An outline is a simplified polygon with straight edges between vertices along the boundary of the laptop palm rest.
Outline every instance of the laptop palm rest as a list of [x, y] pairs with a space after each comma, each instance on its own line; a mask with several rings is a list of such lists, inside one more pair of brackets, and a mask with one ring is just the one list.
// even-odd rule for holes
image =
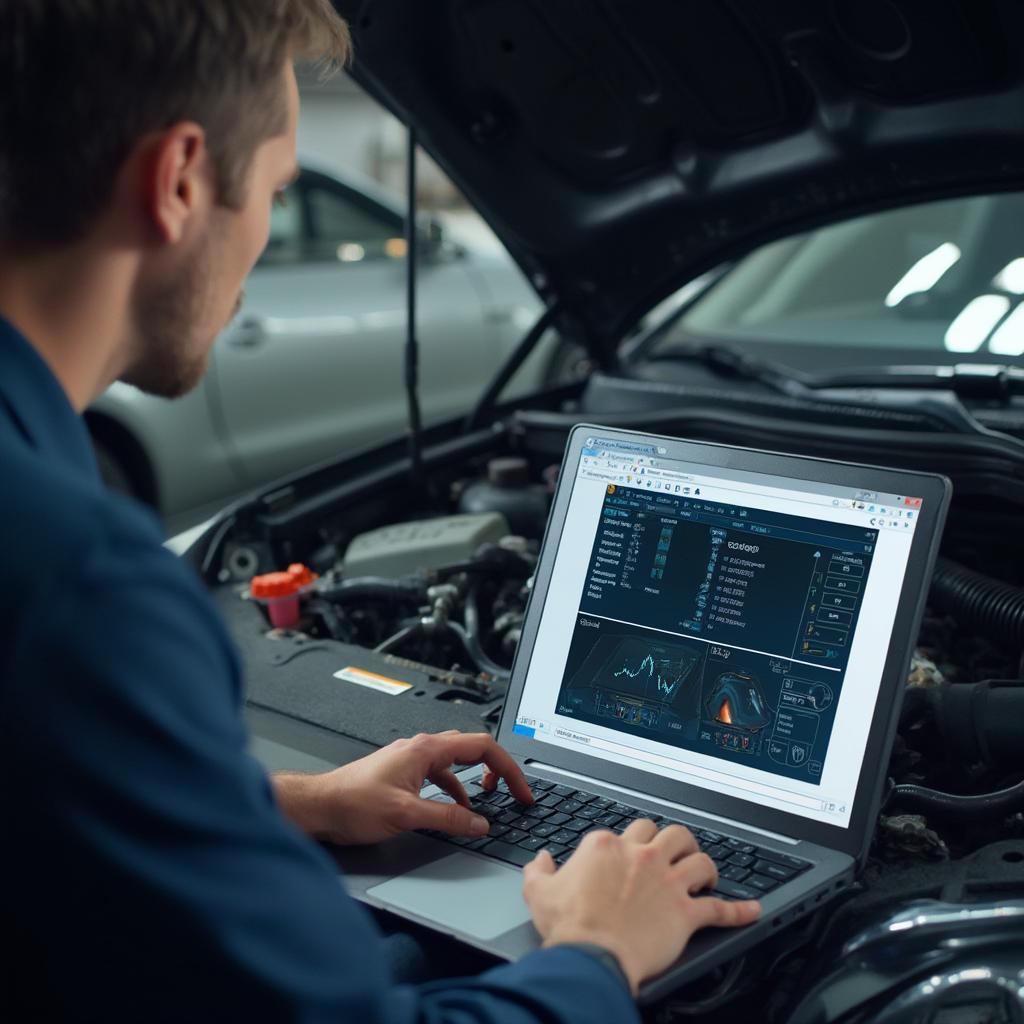
[[480, 940], [492, 940], [529, 920], [531, 915], [522, 898], [522, 872], [512, 868], [462, 853], [456, 853], [389, 880], [368, 890], [367, 895], [396, 910], [404, 911], [431, 922], [436, 927], [468, 935]]

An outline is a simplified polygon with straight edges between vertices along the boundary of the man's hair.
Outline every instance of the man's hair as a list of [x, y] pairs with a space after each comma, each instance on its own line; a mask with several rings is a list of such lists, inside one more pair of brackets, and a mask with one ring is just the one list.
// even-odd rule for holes
[[69, 243], [82, 236], [110, 200], [115, 178], [133, 147], [143, 136], [188, 120], [203, 126], [221, 204], [238, 208], [245, 196], [252, 159], [259, 144], [287, 129], [287, 110], [281, 75], [289, 58], [315, 60], [328, 72], [343, 66], [349, 55], [349, 31], [328, 0], [0, 0], [0, 246], [37, 248]]

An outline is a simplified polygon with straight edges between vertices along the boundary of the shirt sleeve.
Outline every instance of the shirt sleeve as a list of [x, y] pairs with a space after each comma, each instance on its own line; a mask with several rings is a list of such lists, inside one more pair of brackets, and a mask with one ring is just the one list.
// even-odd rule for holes
[[392, 984], [377, 928], [366, 910], [346, 895], [332, 861], [279, 815], [265, 772], [247, 755], [238, 660], [207, 596], [188, 570], [145, 535], [111, 535], [85, 556], [73, 575], [30, 596], [8, 664], [3, 758], [7, 777], [0, 803], [7, 832], [20, 837], [4, 851], [11, 891], [5, 898], [30, 945], [42, 952], [49, 999], [66, 1019], [181, 1021], [267, 1020], [375, 1024], [576, 1024], [638, 1020], [633, 1001], [606, 967], [577, 950], [547, 950], [472, 978], [407, 988]]

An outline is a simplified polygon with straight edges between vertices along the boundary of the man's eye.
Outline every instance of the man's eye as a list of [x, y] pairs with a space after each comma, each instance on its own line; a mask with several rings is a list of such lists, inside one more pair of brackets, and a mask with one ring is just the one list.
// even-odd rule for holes
[[282, 190], [275, 192], [273, 202], [276, 207], [283, 208], [288, 207], [288, 196], [286, 191]]

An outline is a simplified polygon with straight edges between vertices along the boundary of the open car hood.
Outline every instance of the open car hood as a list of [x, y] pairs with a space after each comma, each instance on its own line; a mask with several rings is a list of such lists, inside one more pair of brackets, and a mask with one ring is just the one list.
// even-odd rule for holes
[[354, 76], [400, 117], [416, 125], [421, 142], [486, 218], [548, 303], [559, 302], [563, 329], [587, 344], [598, 361], [608, 363], [623, 333], [654, 304], [707, 269], [775, 238], [849, 215], [919, 200], [1020, 187], [1024, 174], [1024, 6], [1008, 0], [335, 0], [355, 35]]

